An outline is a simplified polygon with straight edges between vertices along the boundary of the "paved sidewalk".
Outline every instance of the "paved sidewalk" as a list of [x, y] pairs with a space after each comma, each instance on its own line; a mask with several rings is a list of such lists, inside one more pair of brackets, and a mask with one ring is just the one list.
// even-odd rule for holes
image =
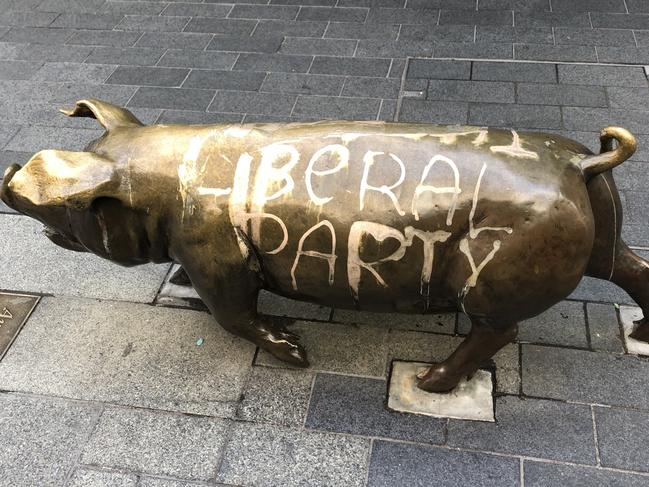
[[[624, 353], [616, 304], [634, 305], [626, 294], [611, 284], [586, 278], [569, 299], [522, 326], [519, 340], [496, 356], [496, 424], [429, 418], [388, 412], [384, 406], [391, 360], [435, 361], [446, 357], [468, 329], [464, 316], [373, 315], [324, 308], [263, 295], [262, 311], [292, 324], [310, 351], [311, 369], [293, 370], [222, 330], [202, 311], [161, 306], [156, 298], [171, 266], [117, 267], [98, 258], [58, 249], [40, 234], [39, 224], [0, 206], [0, 289], [43, 296], [0, 365], [0, 486], [108, 486], [175, 487], [195, 485], [325, 486], [534, 485], [649, 485], [649, 360]], [[252, 0], [237, 3], [157, 1], [67, 0], [0, 0], [0, 171], [13, 162], [24, 163], [36, 150], [58, 148], [77, 150], [102, 133], [95, 120], [66, 118], [56, 111], [84, 97], [98, 97], [129, 108], [145, 122], [184, 123], [369, 119], [504, 126], [561, 133], [598, 150], [597, 133], [605, 126], [618, 123], [636, 133], [640, 147], [634, 158], [614, 170], [625, 208], [624, 239], [649, 258], [649, 85], [642, 65], [649, 64], [649, 2], [642, 0]]]

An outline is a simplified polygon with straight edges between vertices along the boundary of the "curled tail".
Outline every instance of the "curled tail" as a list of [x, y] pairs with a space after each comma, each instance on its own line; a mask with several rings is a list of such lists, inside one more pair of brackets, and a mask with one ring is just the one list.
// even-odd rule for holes
[[[637, 146], [635, 137], [630, 132], [623, 128], [614, 126], [605, 128], [601, 131], [600, 136], [601, 147], [600, 154], [588, 156], [581, 161], [581, 169], [587, 182], [595, 175], [611, 169], [625, 161], [632, 156], [635, 151]], [[618, 147], [613, 150], [613, 140], [617, 141]]]

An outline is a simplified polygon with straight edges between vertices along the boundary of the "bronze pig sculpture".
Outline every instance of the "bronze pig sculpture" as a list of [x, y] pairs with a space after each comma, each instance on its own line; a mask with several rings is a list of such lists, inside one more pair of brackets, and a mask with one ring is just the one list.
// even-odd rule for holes
[[82, 152], [47, 150], [37, 153], [23, 168], [13, 164], [4, 175], [1, 197], [7, 205], [44, 223], [49, 238], [66, 249], [88, 251], [126, 266], [174, 261], [181, 264], [196, 290], [218, 322], [229, 331], [251, 341], [283, 361], [307, 367], [306, 353], [295, 334], [256, 313], [256, 298], [261, 288], [283, 296], [340, 308], [424, 314], [459, 310], [469, 315], [472, 330], [451, 356], [418, 377], [420, 389], [447, 392], [516, 337], [518, 322], [537, 315], [571, 294], [584, 275], [610, 280], [625, 289], [642, 308], [645, 316], [634, 333], [639, 339], [649, 339], [649, 264], [634, 254], [621, 239], [622, 208], [611, 169], [633, 155], [636, 139], [623, 128], [611, 127], [602, 130], [602, 152], [596, 156], [581, 144], [555, 135], [476, 127], [374, 122], [338, 122], [191, 126], [173, 125], [145, 126], [128, 111], [98, 100], [80, 100], [67, 116], [95, 118], [107, 131]]

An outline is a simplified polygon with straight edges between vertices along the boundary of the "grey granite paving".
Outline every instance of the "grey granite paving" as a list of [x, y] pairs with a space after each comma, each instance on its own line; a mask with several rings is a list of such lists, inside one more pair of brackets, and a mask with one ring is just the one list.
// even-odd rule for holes
[[0, 477], [0, 486], [11, 487], [19, 485], [36, 485], [59, 486], [64, 482], [68, 471], [74, 466], [79, 454], [79, 448], [86, 440], [96, 422], [100, 412], [96, 406], [68, 402], [52, 398], [36, 398], [14, 394], [1, 393], [0, 398], [0, 441], [4, 447], [0, 451], [0, 464], [4, 473]]
[[[442, 361], [469, 330], [463, 314], [415, 316], [353, 312], [292, 301], [264, 292], [258, 309], [304, 336], [312, 367], [296, 371], [222, 330], [205, 312], [153, 306], [170, 265], [123, 269], [93, 256], [60, 250], [40, 234], [42, 226], [0, 205], [0, 289], [46, 294], [0, 364], [0, 484], [177, 487], [216, 485], [544, 485], [649, 485], [647, 358], [624, 356], [615, 304], [634, 304], [623, 290], [607, 282], [585, 277], [567, 300], [521, 326], [519, 341], [506, 347], [483, 367], [495, 371], [497, 424], [442, 420], [388, 412], [385, 408], [385, 389], [392, 360]], [[102, 133], [95, 120], [65, 118], [56, 110], [92, 96], [127, 106], [146, 123], [192, 123], [289, 122], [339, 118], [501, 126], [556, 132], [599, 150], [598, 131], [616, 123], [635, 131], [640, 146], [632, 158], [614, 171], [624, 207], [623, 238], [633, 246], [649, 249], [649, 86], [643, 66], [649, 64], [649, 3], [641, 0], [133, 0], [0, 0], [0, 172], [13, 162], [23, 164], [37, 150], [56, 148], [79, 151]]]
[[[253, 358], [255, 347], [223, 331], [208, 314], [185, 310], [171, 310], [127, 302], [90, 300], [74, 298], [44, 298], [33, 314], [26, 329], [19, 336], [0, 364], [0, 389], [11, 390], [90, 401], [95, 401], [218, 416], [233, 416]], [[34, 363], [33, 356], [41, 357]]]
[[445, 486], [472, 485], [491, 486], [519, 486], [519, 459], [438, 448], [381, 441], [374, 442], [367, 486], [385, 487], [397, 485], [405, 485], [421, 487], [428, 486], [434, 481], [436, 485]]
[[283, 485], [287, 486], [306, 485], [321, 486], [336, 485], [359, 486], [364, 484], [370, 446], [370, 440], [326, 433], [310, 432], [297, 429], [288, 429], [258, 424], [238, 423], [234, 425], [217, 479], [223, 483], [265, 486]]
[[522, 345], [522, 371], [523, 393], [534, 396], [591, 403], [636, 407], [642, 409], [649, 409], [649, 389], [646, 385], [645, 377], [649, 369], [649, 361], [643, 358], [606, 353], [528, 345]]
[[444, 442], [444, 431], [447, 420], [422, 416], [414, 416], [386, 410], [385, 403], [387, 384], [384, 380], [350, 377], [327, 374], [317, 374], [314, 383], [308, 417], [305, 424], [307, 428], [327, 431], [348, 433], [358, 435], [383, 437], [425, 443], [439, 444]]
[[169, 265], [150, 265], [134, 268], [121, 268], [94, 255], [67, 251], [50, 242], [42, 233], [42, 225], [35, 221], [24, 216], [0, 214], [0, 224], [3, 235], [3, 251], [0, 255], [0, 265], [4, 270], [0, 279], [0, 288], [7, 289], [61, 295], [123, 300], [135, 302], [152, 302], [168, 270]]
[[448, 427], [448, 443], [453, 446], [559, 460], [592, 465], [596, 465], [596, 454], [591, 413], [589, 406], [563, 403], [554, 401], [527, 399], [510, 396], [498, 398], [496, 405], [497, 424], [466, 421], [450, 420]]
[[83, 464], [134, 470], [141, 472], [188, 479], [207, 480], [212, 477], [217, 465], [219, 455], [224, 446], [229, 426], [227, 420], [136, 410], [127, 410], [107, 408], [103, 413], [98, 424], [84, 448], [80, 459]]

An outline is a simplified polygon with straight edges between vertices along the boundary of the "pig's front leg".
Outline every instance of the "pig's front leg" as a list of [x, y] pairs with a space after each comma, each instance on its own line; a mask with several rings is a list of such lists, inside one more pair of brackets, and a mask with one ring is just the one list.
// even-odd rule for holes
[[296, 366], [305, 367], [309, 365], [305, 350], [299, 342], [299, 336], [289, 332], [282, 326], [264, 319], [257, 314], [257, 303], [259, 283], [256, 277], [244, 263], [230, 263], [214, 262], [214, 258], [188, 264], [183, 261], [183, 266], [195, 289], [214, 317], [223, 328], [234, 334], [250, 341], [270, 353], [278, 359]]
[[472, 326], [469, 334], [453, 353], [443, 362], [431, 366], [429, 370], [419, 376], [418, 387], [426, 391], [439, 393], [448, 392], [455, 388], [462, 378], [473, 375], [484, 362], [491, 358], [503, 347], [515, 339], [518, 332], [518, 327], [517, 323], [506, 326], [495, 327], [471, 316]]

